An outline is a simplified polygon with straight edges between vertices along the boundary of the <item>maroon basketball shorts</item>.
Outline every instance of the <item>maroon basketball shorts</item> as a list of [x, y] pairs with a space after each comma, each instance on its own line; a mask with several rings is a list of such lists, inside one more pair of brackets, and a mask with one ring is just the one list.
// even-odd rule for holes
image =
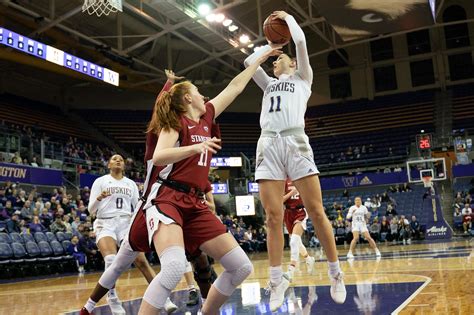
[[293, 228], [296, 223], [300, 222], [302, 225], [304, 230], [306, 230], [306, 223], [308, 216], [306, 211], [303, 207], [299, 209], [285, 209], [284, 214], [284, 221], [289, 234], [292, 234]]
[[205, 242], [213, 239], [218, 236], [226, 233], [226, 228], [214, 214], [210, 210], [203, 199], [198, 197], [174, 190], [162, 185], [153, 205], [145, 210], [140, 209], [140, 213], [136, 215], [130, 229], [129, 240], [130, 244], [134, 250], [147, 252], [152, 251], [151, 244], [154, 233], [158, 230], [159, 223], [166, 224], [178, 224], [183, 230], [183, 234], [186, 252], [189, 256], [194, 257], [201, 254], [199, 247]]

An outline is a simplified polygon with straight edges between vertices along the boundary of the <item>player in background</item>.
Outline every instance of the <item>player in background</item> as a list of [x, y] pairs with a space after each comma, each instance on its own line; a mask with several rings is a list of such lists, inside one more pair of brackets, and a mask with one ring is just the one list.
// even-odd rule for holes
[[212, 285], [207, 298], [202, 308], [202, 314], [218, 314], [221, 306], [232, 294], [236, 287], [242, 283], [252, 271], [253, 267], [249, 259], [233, 237], [227, 232], [225, 227], [209, 209], [203, 197], [203, 190], [207, 184], [211, 157], [220, 147], [220, 139], [211, 138], [211, 127], [215, 118], [222, 113], [243, 90], [260, 64], [270, 56], [281, 51], [273, 50], [259, 58], [245, 70], [235, 77], [223, 91], [208, 103], [195, 86], [189, 82], [182, 82], [175, 85], [158, 99], [150, 126], [159, 125], [159, 135], [151, 166], [160, 169], [158, 183], [153, 201], [143, 214], [140, 221], [134, 220], [130, 230], [130, 242], [133, 247], [140, 248], [149, 247], [152, 240], [161, 262], [161, 271], [150, 284], [144, 295], [139, 314], [159, 314], [171, 292], [176, 286], [185, 272], [185, 248], [188, 255], [192, 257], [197, 255], [202, 251], [220, 262], [225, 270]]
[[362, 204], [361, 197], [356, 197], [354, 201], [355, 205], [351, 206], [348, 212], [347, 217], [348, 220], [352, 220], [351, 228], [353, 236], [347, 256], [348, 259], [354, 259], [353, 251], [359, 239], [359, 235], [362, 234], [369, 243], [372, 249], [374, 249], [377, 257], [381, 257], [381, 254], [375, 242], [371, 237], [368, 231], [366, 221], [367, 217], [370, 217], [370, 213], [366, 207]]
[[[324, 213], [320, 183], [318, 176], [319, 172], [314, 162], [312, 149], [304, 129], [305, 123], [304, 119], [313, 79], [313, 73], [309, 60], [304, 33], [294, 18], [284, 11], [274, 11], [274, 16], [286, 21], [296, 48], [296, 60], [285, 54], [281, 54], [273, 64], [273, 72], [276, 78], [269, 77], [262, 68], [258, 69], [253, 78], [256, 83], [264, 92], [260, 120], [262, 132], [257, 145], [255, 178], [259, 183], [261, 201], [266, 213], [267, 233], [267, 243], [270, 267], [270, 310], [275, 311], [283, 304], [285, 292], [289, 285], [289, 280], [282, 270], [282, 261], [284, 240], [282, 231], [283, 215], [281, 208], [281, 198], [284, 194], [285, 181], [288, 177], [297, 189], [316, 230], [318, 238], [327, 255], [331, 286], [330, 290], [331, 296], [336, 303], [343, 303], [346, 298], [346, 292], [331, 224]], [[260, 49], [247, 58], [244, 63], [247, 66], [272, 49], [273, 43]]]
[[308, 216], [296, 187], [287, 179], [285, 187], [285, 194], [283, 198], [284, 206], [285, 204], [284, 220], [286, 227], [290, 235], [290, 254], [291, 260], [287, 274], [291, 283], [293, 278], [295, 269], [299, 261], [299, 255], [301, 255], [305, 260], [307, 267], [308, 273], [311, 274], [313, 270], [315, 262], [315, 258], [309, 255], [305, 246], [303, 245], [301, 237], [306, 229], [306, 223]]
[[[94, 229], [97, 245], [104, 259], [105, 269], [109, 268], [112, 264], [116, 256], [118, 247], [126, 235], [130, 222], [133, 211], [137, 205], [139, 197], [138, 187], [135, 182], [124, 176], [124, 171], [125, 165], [122, 156], [116, 154], [111, 157], [108, 163], [110, 173], [96, 179], [92, 185], [88, 209], [91, 216], [95, 216]], [[155, 274], [143, 253], [135, 258], [134, 262], [147, 280], [151, 281]], [[107, 301], [113, 314], [126, 314], [117, 295], [115, 288], [111, 288], [107, 295]]]

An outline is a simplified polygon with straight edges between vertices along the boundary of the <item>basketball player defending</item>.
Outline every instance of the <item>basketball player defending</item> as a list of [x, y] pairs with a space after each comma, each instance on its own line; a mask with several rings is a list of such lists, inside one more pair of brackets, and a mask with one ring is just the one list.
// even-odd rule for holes
[[[127, 270], [137, 257], [143, 256], [143, 262], [149, 265], [143, 254], [140, 250], [135, 250], [130, 244], [128, 238], [128, 228], [127, 228], [125, 237], [117, 254], [116, 258], [110, 267], [102, 275], [88, 300], [80, 312], [80, 315], [90, 315], [98, 302], [115, 284], [121, 274]], [[157, 139], [156, 134], [151, 132], [147, 132], [145, 160], [147, 167], [147, 173], [144, 188], [144, 195], [138, 202], [134, 217], [143, 213], [142, 207], [149, 201], [155, 197], [150, 195], [158, 176], [158, 169], [152, 166], [152, 156], [156, 145]], [[193, 261], [196, 280], [200, 289], [204, 301], [212, 283], [217, 277], [214, 270], [210, 264], [206, 255], [203, 254]], [[159, 95], [163, 92], [169, 90], [175, 81], [182, 78], [176, 76], [172, 70], [164, 70], [168, 79]], [[192, 268], [187, 260], [186, 262], [186, 281], [191, 292], [192, 276]], [[168, 297], [165, 303], [165, 312], [171, 313], [178, 309]], [[210, 207], [214, 207], [212, 192], [209, 184], [206, 194], [206, 204]], [[152, 281], [155, 275], [154, 270], [150, 268], [145, 277], [148, 283]], [[188, 305], [192, 305], [194, 295], [189, 297]], [[214, 124], [212, 130], [214, 133]]]
[[209, 102], [199, 92], [198, 88], [188, 81], [176, 84], [166, 93], [159, 97], [155, 107], [150, 127], [159, 126], [159, 136], [149, 168], [156, 168], [159, 175], [157, 184], [150, 194], [155, 196], [146, 211], [140, 211], [141, 217], [136, 216], [131, 226], [129, 239], [131, 247], [147, 249], [152, 241], [160, 258], [161, 266], [160, 272], [146, 289], [138, 315], [159, 314], [171, 292], [179, 282], [185, 271], [185, 249], [189, 256], [194, 257], [202, 251], [220, 262], [224, 270], [214, 282], [201, 311], [205, 315], [219, 315], [219, 309], [232, 294], [237, 287], [249, 276], [253, 269], [252, 263], [233, 237], [227, 232], [225, 227], [209, 209], [203, 197], [203, 191], [206, 186], [212, 154], [220, 149], [220, 139], [212, 137], [211, 127], [215, 118], [224, 111], [243, 90], [261, 63], [271, 55], [282, 52], [272, 50], [263, 55], [233, 79], [224, 90]]
[[[116, 256], [118, 247], [121, 243], [127, 233], [131, 218], [132, 213], [138, 202], [139, 194], [136, 183], [124, 176], [124, 161], [121, 155], [116, 154], [111, 157], [108, 164], [110, 174], [100, 177], [94, 181], [91, 189], [90, 202], [88, 208], [89, 212], [92, 216], [96, 215], [96, 219], [94, 222], [94, 230], [96, 234], [96, 239], [98, 247], [104, 259], [106, 270], [111, 266]], [[148, 263], [143, 253], [140, 253], [135, 259], [135, 264], [140, 270], [149, 283], [153, 278], [155, 274]], [[114, 288], [108, 291], [107, 300], [113, 314], [126, 314], [124, 310]]]
[[314, 266], [315, 258], [310, 256], [309, 255], [305, 246], [303, 245], [301, 237], [306, 229], [306, 223], [308, 216], [302, 202], [299, 194], [294, 185], [290, 181], [286, 181], [286, 188], [285, 186], [286, 193], [283, 199], [284, 205], [285, 205], [284, 220], [286, 227], [290, 235], [290, 248], [291, 262], [288, 268], [287, 274], [291, 283], [293, 278], [295, 269], [299, 261], [299, 255], [303, 256], [307, 265], [308, 273], [312, 273]]
[[[313, 75], [307, 51], [305, 35], [293, 17], [284, 11], [275, 11], [274, 15], [287, 23], [296, 48], [297, 60], [291, 58], [285, 54], [281, 54], [273, 64], [275, 78], [269, 77], [262, 68], [258, 69], [253, 78], [256, 83], [264, 92], [260, 120], [262, 131], [257, 146], [255, 177], [259, 183], [261, 200], [266, 212], [267, 232], [267, 243], [270, 266], [270, 310], [275, 311], [283, 304], [285, 292], [289, 285], [289, 280], [282, 270], [283, 234], [281, 227], [283, 222], [283, 213], [281, 209], [282, 200], [280, 196], [284, 196], [285, 180], [290, 178], [300, 194], [304, 205], [316, 229], [318, 237], [327, 254], [331, 284], [330, 294], [336, 303], [343, 303], [347, 296], [331, 225], [323, 210], [321, 190], [318, 176], [319, 172], [314, 162], [312, 149], [304, 130], [304, 118], [308, 100], [311, 94]], [[245, 66], [250, 65], [258, 58], [272, 49], [273, 44], [264, 47], [245, 59]]]
[[371, 237], [368, 231], [367, 226], [366, 219], [370, 214], [367, 208], [362, 204], [361, 197], [356, 197], [354, 201], [355, 205], [351, 206], [348, 212], [347, 217], [348, 220], [352, 219], [352, 228], [353, 238], [351, 242], [349, 251], [347, 255], [348, 259], [354, 259], [353, 251], [359, 239], [360, 232], [364, 237], [368, 241], [370, 246], [374, 249], [377, 257], [381, 257], [381, 253], [377, 247], [375, 242]]

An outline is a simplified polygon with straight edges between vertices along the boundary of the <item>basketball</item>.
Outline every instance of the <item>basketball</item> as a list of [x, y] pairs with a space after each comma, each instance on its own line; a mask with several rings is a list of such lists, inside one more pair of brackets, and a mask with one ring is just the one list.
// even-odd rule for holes
[[266, 38], [271, 42], [275, 44], [282, 44], [286, 43], [290, 40], [291, 36], [287, 23], [283, 20], [279, 19], [272, 15], [268, 16], [263, 25], [263, 30]]

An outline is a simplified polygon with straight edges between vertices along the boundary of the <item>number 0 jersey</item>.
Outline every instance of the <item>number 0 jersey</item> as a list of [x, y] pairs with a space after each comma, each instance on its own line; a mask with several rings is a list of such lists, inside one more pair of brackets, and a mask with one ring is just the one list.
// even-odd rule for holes
[[279, 131], [297, 127], [304, 128], [305, 124], [304, 118], [309, 98], [311, 94], [311, 88], [309, 84], [300, 77], [298, 73], [291, 75], [282, 74], [279, 79], [272, 78], [264, 90], [262, 102], [262, 108], [260, 118], [260, 125], [263, 130]]
[[139, 198], [139, 192], [136, 183], [126, 177], [119, 180], [117, 180], [109, 174], [96, 179], [93, 184], [91, 190], [90, 201], [95, 200], [103, 191], [107, 191], [111, 195], [99, 201], [97, 208], [97, 218], [109, 218], [124, 215], [130, 215], [135, 208]]

